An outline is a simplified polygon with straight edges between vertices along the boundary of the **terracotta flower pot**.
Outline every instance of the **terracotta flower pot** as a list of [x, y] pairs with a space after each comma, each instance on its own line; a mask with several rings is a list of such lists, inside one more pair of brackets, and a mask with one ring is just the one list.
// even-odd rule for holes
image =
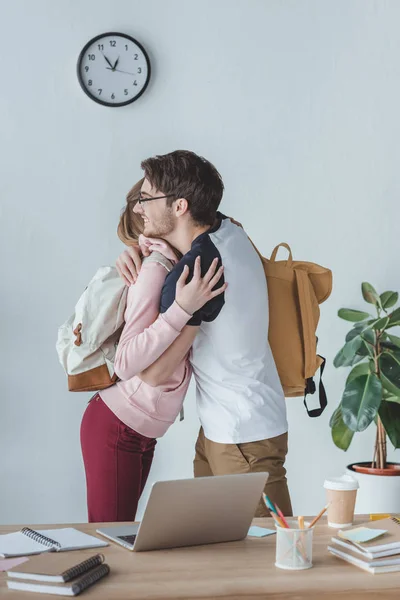
[[382, 469], [378, 468], [371, 468], [371, 462], [362, 462], [364, 463], [358, 463], [348, 467], [359, 473], [382, 476], [400, 476], [400, 464], [396, 463], [386, 463], [386, 468]]

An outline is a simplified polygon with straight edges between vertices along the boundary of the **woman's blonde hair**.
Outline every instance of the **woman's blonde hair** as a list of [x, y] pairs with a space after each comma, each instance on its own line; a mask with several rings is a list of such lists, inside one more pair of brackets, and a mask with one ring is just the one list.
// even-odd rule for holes
[[133, 213], [133, 208], [137, 204], [144, 178], [143, 178], [135, 184], [128, 193], [126, 197], [126, 205], [121, 215], [117, 231], [119, 239], [127, 246], [136, 245], [138, 242], [139, 235], [143, 233], [143, 221], [139, 214]]

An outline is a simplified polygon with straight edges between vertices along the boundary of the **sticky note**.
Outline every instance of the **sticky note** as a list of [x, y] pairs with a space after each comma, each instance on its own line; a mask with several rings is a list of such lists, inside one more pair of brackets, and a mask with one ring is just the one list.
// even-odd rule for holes
[[338, 535], [342, 538], [356, 543], [363, 543], [371, 541], [387, 533], [387, 530], [372, 529], [365, 527], [359, 527], [351, 530], [345, 531], [339, 531]]
[[0, 560], [0, 571], [7, 571], [18, 565], [23, 563], [29, 560], [27, 557], [17, 557], [13, 558], [9, 558], [2, 560]]
[[271, 535], [276, 533], [276, 531], [270, 529], [264, 528], [257, 526], [251, 526], [248, 532], [248, 536], [257, 537], [263, 537]]

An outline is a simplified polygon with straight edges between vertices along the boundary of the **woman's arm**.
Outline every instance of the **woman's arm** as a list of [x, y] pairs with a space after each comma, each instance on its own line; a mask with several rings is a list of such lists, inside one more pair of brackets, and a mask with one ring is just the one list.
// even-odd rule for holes
[[209, 301], [225, 291], [227, 283], [223, 284], [219, 289], [214, 289], [222, 275], [223, 266], [216, 273], [217, 263], [216, 258], [202, 278], [201, 273], [200, 256], [195, 261], [193, 276], [190, 282], [186, 283], [189, 271], [187, 264], [183, 268], [182, 272], [176, 283], [176, 299], [166, 311], [157, 317], [162, 288], [165, 278], [165, 270], [161, 279], [158, 270], [158, 280], [154, 276], [154, 271], [150, 270], [152, 266], [165, 269], [157, 263], [144, 263], [139, 274], [135, 285], [129, 291], [125, 326], [123, 330], [117, 350], [114, 367], [116, 375], [122, 380], [129, 379], [142, 372], [160, 357], [178, 336], [183, 328], [195, 312]]
[[200, 327], [192, 326], [185, 326], [181, 333], [168, 349], [151, 365], [138, 374], [139, 378], [150, 386], [156, 387], [164, 383], [174, 372], [185, 357], [190, 349]]
[[155, 262], [144, 262], [135, 284], [129, 288], [125, 318], [125, 325], [117, 348], [114, 366], [115, 372], [121, 380], [130, 379], [156, 361], [178, 336], [191, 316], [187, 313], [175, 302], [164, 314], [159, 316], [159, 300], [167, 272], [165, 267]]

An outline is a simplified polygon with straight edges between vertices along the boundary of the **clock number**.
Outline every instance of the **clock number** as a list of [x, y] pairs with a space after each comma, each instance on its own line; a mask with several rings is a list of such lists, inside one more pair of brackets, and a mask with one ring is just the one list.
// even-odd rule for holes
[[98, 95], [100, 96], [102, 92], [102, 89], [98, 89]]
[[98, 44], [98, 49], [99, 51], [103, 51], [104, 49], [104, 45], [102, 44]]
[[87, 66], [85, 66], [85, 72], [88, 72], [89, 71], [89, 67]]
[[134, 56], [134, 60], [138, 60], [138, 54], [135, 54]]
[[139, 85], [138, 84], [136, 80], [135, 80], [133, 84], [135, 86]]
[[124, 89], [124, 94], [127, 95], [128, 95], [128, 89]]
[[128, 46], [129, 45], [125, 44], [125, 50], [128, 51]]
[[138, 69], [138, 73], [141, 74], [142, 72], [142, 70], [140, 66]]
[[89, 60], [93, 60], [94, 62], [95, 58], [95, 55], [93, 54], [89, 54], [88, 57]]
[[116, 41], [114, 40], [110, 40], [110, 46], [112, 47], [116, 47]]
[[93, 84], [92, 80], [88, 80], [88, 85], [89, 87], [92, 86], [92, 82]]
[[113, 92], [111, 95], [111, 99], [115, 99], [115, 95]]

